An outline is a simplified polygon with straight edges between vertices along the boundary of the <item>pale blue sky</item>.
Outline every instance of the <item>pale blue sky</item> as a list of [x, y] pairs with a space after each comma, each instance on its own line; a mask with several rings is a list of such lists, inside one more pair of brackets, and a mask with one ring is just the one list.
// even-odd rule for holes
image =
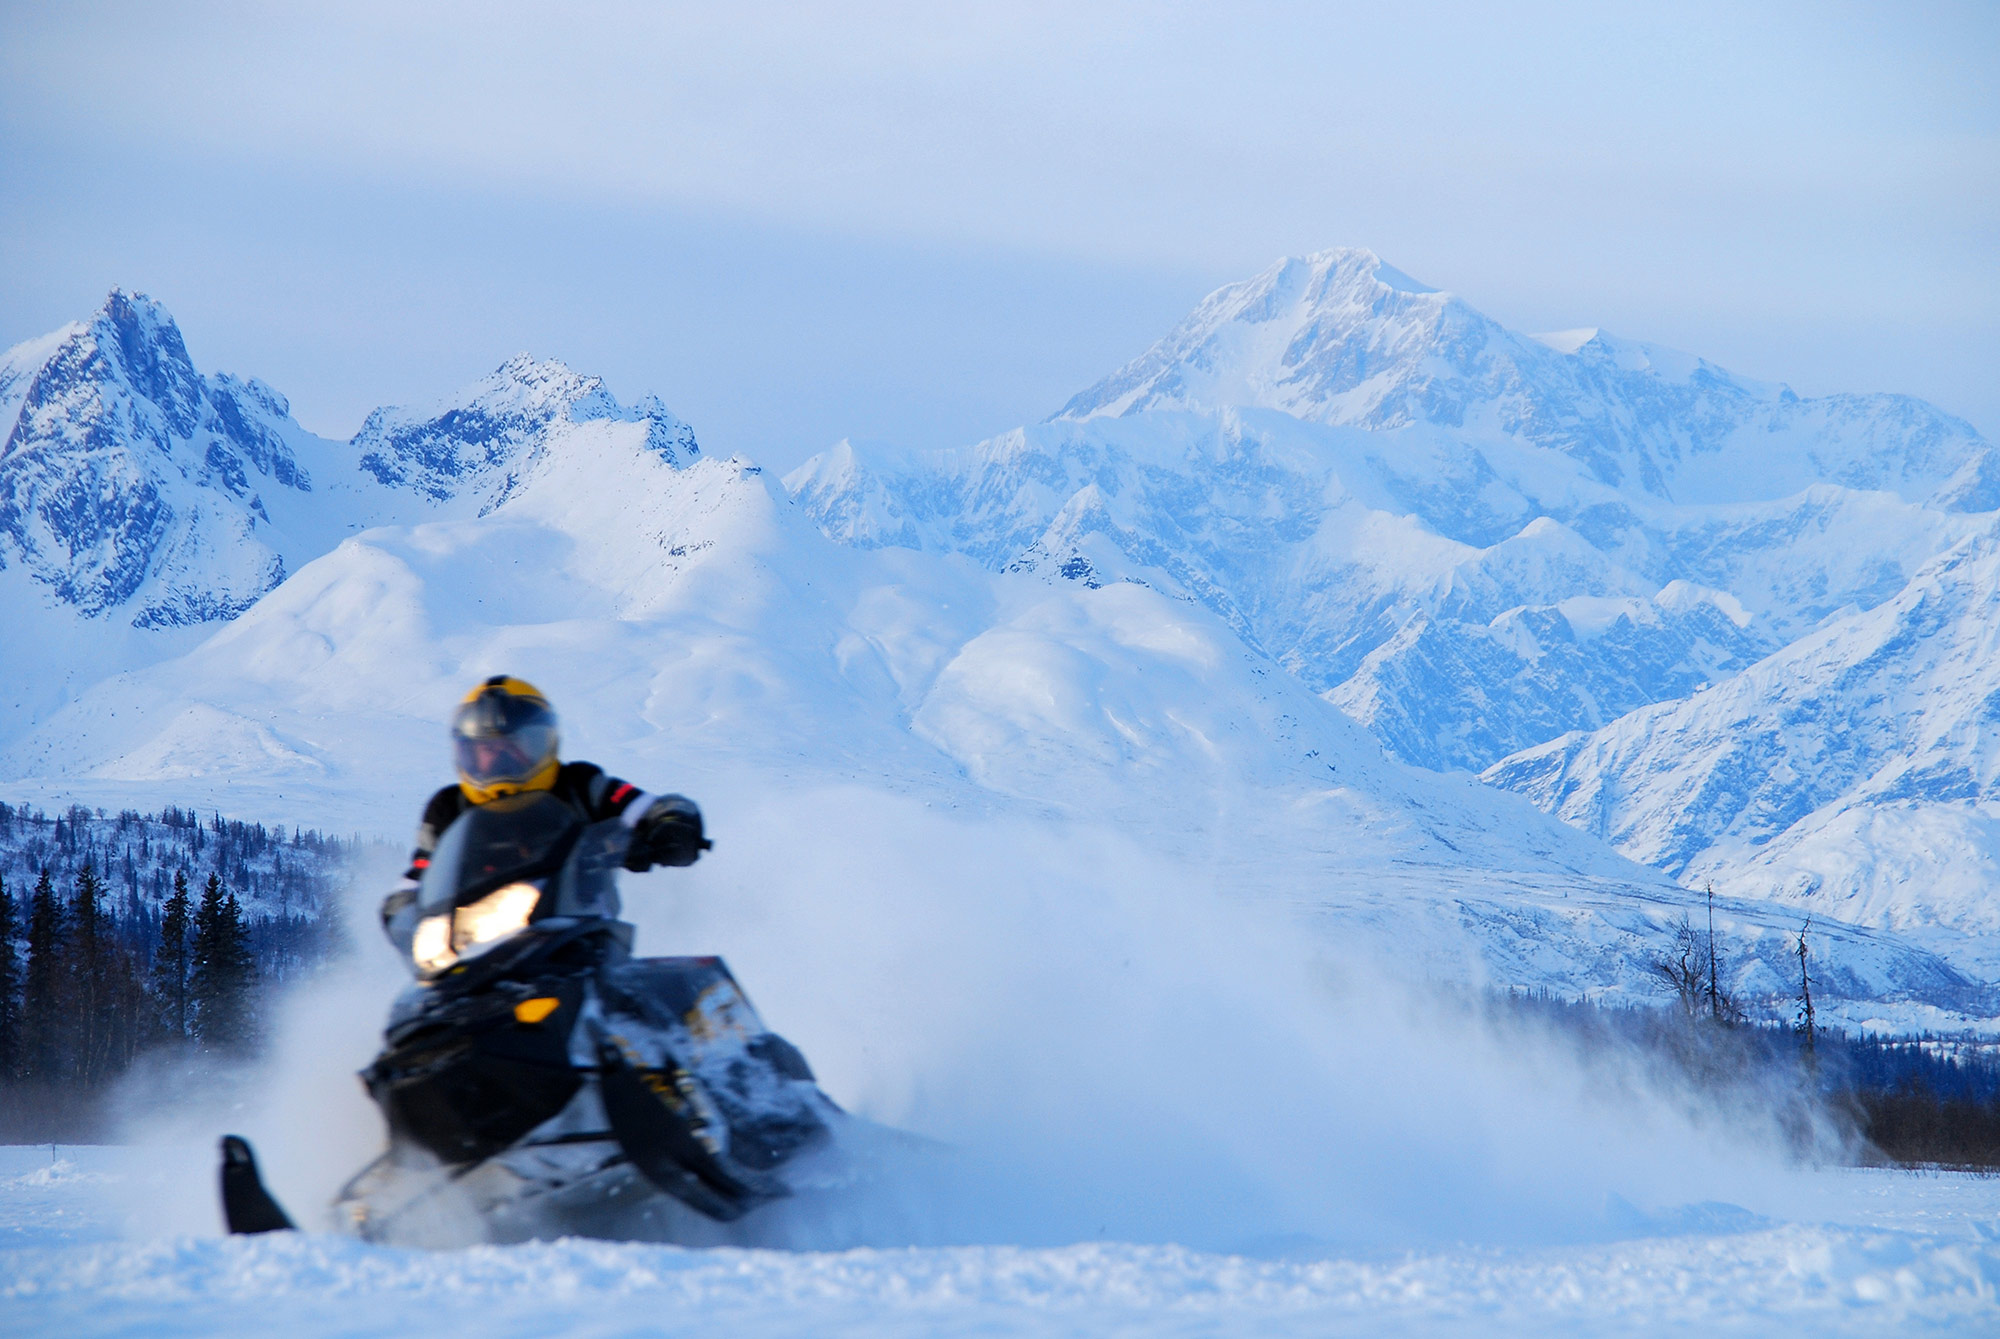
[[1290, 253], [1358, 244], [1520, 329], [1595, 326], [1678, 346], [1801, 390], [1898, 390], [1921, 394], [2000, 436], [2000, 5], [1038, 4], [344, 4], [313, 15], [285, 5], [7, 5], [0, 18], [0, 344], [84, 315], [113, 283], [152, 292], [178, 315], [200, 364], [262, 377], [287, 393], [307, 426], [345, 436], [373, 404], [429, 400], [524, 348], [603, 375], [623, 398], [658, 392], [710, 446], [786, 466], [844, 434], [924, 446], [961, 443], [1040, 417], [1148, 344], [1210, 289]]

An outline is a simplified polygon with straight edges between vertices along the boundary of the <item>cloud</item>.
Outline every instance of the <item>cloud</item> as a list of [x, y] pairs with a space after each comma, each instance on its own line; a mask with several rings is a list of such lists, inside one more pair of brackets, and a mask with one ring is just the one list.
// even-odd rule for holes
[[[434, 277], [485, 238], [500, 260], [464, 281], [552, 332], [595, 320], [612, 344], [652, 335], [643, 314], [688, 293], [642, 245], [604, 244], [607, 215], [650, 222], [669, 261], [690, 230], [755, 233], [780, 266], [854, 275], [848, 324], [813, 304], [700, 312], [727, 339], [798, 321], [824, 321], [839, 341], [871, 343], [891, 321], [959, 331], [983, 324], [1004, 345], [1090, 319], [1091, 293], [1069, 303], [1037, 293], [1029, 322], [1003, 315], [1024, 266], [957, 285], [925, 273], [909, 283], [925, 301], [881, 308], [878, 267], [856, 247], [943, 248], [963, 256], [1039, 257], [1046, 290], [1077, 265], [1145, 271], [1176, 284], [1184, 304], [1285, 254], [1355, 243], [1525, 329], [1596, 325], [1675, 345], [1803, 391], [1907, 389], [1992, 427], [2000, 412], [1984, 363], [2000, 323], [1991, 202], [2000, 198], [2000, 104], [1981, 64], [2000, 24], [1987, 6], [1907, 14], [1814, 5], [1606, 11], [1599, 6], [1050, 5], [352, 5], [323, 9], [213, 4], [15, 7], [0, 23], [0, 143], [18, 160], [49, 152], [114, 180], [135, 153], [185, 181], [198, 202], [146, 215], [184, 253], [227, 259], [265, 246], [374, 298], [378, 330], [403, 302], [430, 314], [465, 302]], [[972, 369], [963, 402], [927, 359], [868, 397], [941, 400], [920, 431], [971, 434], [1034, 418], [1135, 351], [1121, 338], [1078, 350], [1074, 370]], [[149, 254], [143, 234], [86, 242], [60, 206], [62, 183], [23, 168], [4, 191], [11, 252], [37, 256], [36, 272], [0, 280], [0, 315], [45, 272], [157, 287], [153, 274], [102, 271]], [[307, 257], [286, 249], [300, 180], [338, 189], [321, 214], [336, 243]], [[861, 423], [744, 428], [764, 450], [775, 432], [915, 432], [917, 419]], [[733, 435], [738, 407], [769, 398], [770, 385], [743, 386], [703, 429]], [[688, 266], [754, 271], [760, 260], [696, 245]], [[399, 234], [403, 223], [455, 211], [459, 239]], [[769, 375], [811, 375], [810, 355], [786, 350]], [[996, 356], [968, 340], [956, 360]], [[309, 410], [315, 387], [285, 383]], [[340, 363], [319, 347], [301, 365]]]

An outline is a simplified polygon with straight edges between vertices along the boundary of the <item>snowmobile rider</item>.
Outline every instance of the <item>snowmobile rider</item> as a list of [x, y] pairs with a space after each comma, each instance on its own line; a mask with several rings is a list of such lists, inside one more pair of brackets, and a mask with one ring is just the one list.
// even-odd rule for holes
[[625, 867], [639, 873], [655, 865], [688, 866], [713, 844], [704, 839], [702, 817], [694, 802], [679, 794], [651, 795], [585, 761], [559, 762], [557, 718], [545, 696], [530, 683], [505, 675], [494, 675], [470, 690], [456, 711], [450, 727], [459, 782], [436, 791], [424, 808], [411, 861], [402, 881], [385, 899], [381, 912], [385, 930], [394, 939], [407, 939], [413, 925], [398, 924], [413, 919], [419, 881], [444, 830], [470, 807], [515, 794], [544, 789], [572, 807], [588, 823], [620, 817], [634, 832]]

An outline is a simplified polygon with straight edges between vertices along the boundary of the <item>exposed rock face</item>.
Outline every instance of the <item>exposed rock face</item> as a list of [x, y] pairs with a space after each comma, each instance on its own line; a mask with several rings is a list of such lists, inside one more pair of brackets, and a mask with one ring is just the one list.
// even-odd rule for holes
[[48, 587], [56, 599], [92, 616], [124, 611], [140, 627], [231, 618], [284, 578], [285, 563], [264, 532], [271, 522], [263, 495], [278, 490], [309, 492], [313, 482], [286, 439], [299, 431], [282, 396], [259, 382], [199, 375], [170, 316], [147, 297], [114, 291], [91, 321], [10, 351], [0, 375], [0, 413], [12, 410], [0, 456], [0, 561], [18, 565]]

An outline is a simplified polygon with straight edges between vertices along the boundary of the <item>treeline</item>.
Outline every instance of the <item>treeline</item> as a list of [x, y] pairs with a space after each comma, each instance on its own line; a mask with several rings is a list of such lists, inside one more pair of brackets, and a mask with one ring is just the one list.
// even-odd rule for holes
[[144, 1054], [161, 1051], [241, 1055], [253, 1049], [276, 988], [326, 957], [339, 938], [337, 887], [358, 843], [301, 829], [275, 829], [170, 806], [156, 815], [127, 810], [113, 816], [77, 806], [57, 816], [0, 803], [0, 1139], [87, 1136], [104, 1092]]
[[1563, 1037], [1587, 1057], [1628, 1056], [1735, 1111], [1759, 1110], [1816, 1155], [1830, 1151], [1813, 1137], [1831, 1128], [1857, 1162], [2000, 1170], [2000, 1043], [1976, 1037], [1928, 1034], [1890, 1037], [1851, 1033], [1803, 1021], [1750, 1021], [1741, 1009], [1704, 1009], [1607, 1006], [1540, 992], [1514, 991], [1495, 997], [1501, 1017], [1534, 1022]]
[[253, 952], [265, 969], [281, 980], [323, 959], [337, 927], [335, 892], [360, 847], [359, 841], [299, 827], [286, 830], [171, 806], [151, 815], [128, 809], [113, 815], [75, 805], [56, 815], [0, 802], [0, 878], [17, 891], [31, 887], [45, 869], [66, 896], [84, 868], [90, 867], [104, 885], [105, 904], [123, 943], [148, 957], [177, 873], [199, 882], [214, 873], [225, 892], [236, 894], [250, 931]]
[[1889, 1159], [1904, 1164], [2000, 1170], [2000, 1050], [1994, 1043], [1927, 1035], [1914, 1038], [1842, 1039], [1838, 1044], [1839, 1072], [1846, 1078], [1845, 1093], [1869, 1142]]

